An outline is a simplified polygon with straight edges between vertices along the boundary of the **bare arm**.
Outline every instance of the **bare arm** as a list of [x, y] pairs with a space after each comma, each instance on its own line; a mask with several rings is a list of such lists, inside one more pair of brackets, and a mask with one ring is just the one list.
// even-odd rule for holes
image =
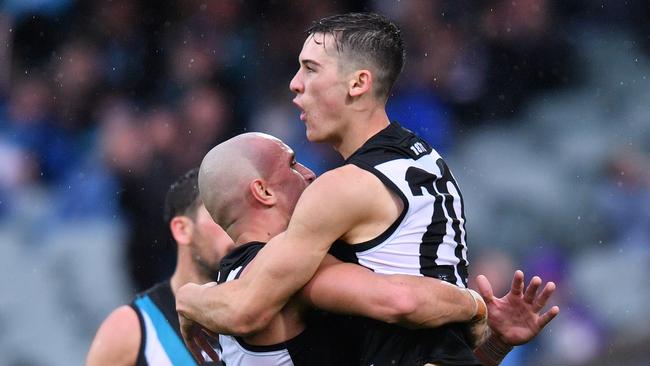
[[91, 345], [86, 361], [86, 366], [116, 365], [114, 366], [127, 365], [135, 365], [141, 341], [141, 334], [138, 317], [135, 311], [130, 307], [125, 305], [120, 307], [113, 311], [101, 325]]
[[528, 286], [524, 292], [524, 275], [522, 271], [515, 271], [510, 291], [504, 296], [500, 298], [495, 297], [490, 284], [486, 277], [481, 275], [477, 277], [478, 288], [488, 307], [489, 315], [488, 321], [492, 334], [486, 343], [476, 350], [475, 354], [484, 365], [491, 366], [498, 365], [514, 346], [526, 343], [535, 337], [560, 311], [558, 306], [551, 307], [547, 312], [540, 313], [556, 288], [554, 282], [549, 282], [544, 286], [542, 291], [537, 293], [543, 281], [537, 276], [532, 278]]
[[367, 208], [360, 200], [365, 199], [357, 192], [364, 187], [354, 188], [349, 183], [350, 176], [338, 169], [322, 175], [305, 190], [296, 207], [286, 232], [274, 237], [260, 251], [253, 262], [247, 266], [247, 274], [240, 279], [217, 286], [183, 286], [177, 294], [177, 312], [216, 333], [245, 336], [256, 332], [265, 327], [273, 316], [279, 312], [293, 294], [305, 285], [316, 271], [333, 242], [340, 237], [359, 221]]
[[377, 274], [356, 264], [342, 263], [328, 254], [314, 276], [301, 292], [301, 297], [308, 303], [315, 307], [332, 312], [364, 316], [385, 322], [412, 328], [422, 328], [435, 327], [452, 322], [464, 322], [472, 320], [479, 311], [485, 317], [486, 310], [484, 302], [479, 299], [480, 304], [467, 290], [433, 278], [404, 275], [387, 275]]

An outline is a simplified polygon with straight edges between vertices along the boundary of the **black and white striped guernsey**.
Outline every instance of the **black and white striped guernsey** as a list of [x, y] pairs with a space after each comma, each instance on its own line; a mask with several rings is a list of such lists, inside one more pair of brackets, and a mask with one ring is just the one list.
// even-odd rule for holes
[[401, 198], [405, 208], [399, 218], [381, 235], [368, 242], [352, 245], [339, 241], [334, 244], [332, 252], [342, 259], [356, 262], [379, 273], [420, 275], [437, 278], [463, 287], [467, 286], [467, 252], [464, 208], [460, 190], [451, 172], [439, 154], [424, 141], [394, 121], [385, 129], [373, 137], [347, 159], [346, 164], [353, 164], [374, 174], [394, 193]]
[[[401, 214], [389, 228], [377, 237], [367, 242], [352, 245], [339, 240], [334, 244], [329, 252], [344, 261], [357, 263], [378, 273], [434, 277], [462, 287], [467, 287], [468, 269], [464, 208], [460, 190], [451, 172], [442, 158], [429, 144], [396, 122], [392, 122], [389, 126], [371, 138], [346, 160], [346, 164], [352, 164], [373, 174], [403, 201], [404, 208]], [[369, 320], [368, 332], [361, 352], [364, 356], [362, 365], [399, 365], [422, 364], [429, 362], [453, 365], [480, 364], [474, 357], [460, 325], [451, 325], [431, 330], [409, 330]]]

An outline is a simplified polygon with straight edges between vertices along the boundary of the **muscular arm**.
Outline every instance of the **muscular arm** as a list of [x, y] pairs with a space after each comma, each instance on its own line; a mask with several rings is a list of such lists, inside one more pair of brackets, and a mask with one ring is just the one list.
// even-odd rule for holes
[[86, 361], [86, 366], [92, 366], [113, 365], [117, 366], [124, 365], [135, 365], [141, 341], [141, 334], [138, 317], [135, 311], [131, 307], [124, 305], [113, 311], [101, 325], [91, 345]]
[[[461, 322], [470, 321], [476, 314], [478, 307], [474, 297], [466, 290], [436, 279], [406, 275], [387, 275], [377, 274], [358, 265], [340, 262], [328, 254], [314, 276], [300, 293], [303, 300], [315, 307], [332, 312], [364, 316], [385, 322], [392, 323], [412, 328], [435, 327], [451, 322]], [[481, 301], [483, 310], [485, 306]]]
[[183, 286], [177, 295], [177, 312], [199, 323], [216, 333], [245, 336], [264, 328], [273, 316], [279, 312], [289, 299], [294, 294], [308, 282], [316, 271], [333, 242], [339, 238], [364, 219], [368, 212], [377, 212], [371, 207], [374, 203], [368, 190], [361, 184], [350, 184], [351, 181], [360, 180], [347, 169], [340, 168], [322, 175], [307, 188], [297, 204], [287, 230], [267, 243], [248, 267], [247, 276], [218, 286]]

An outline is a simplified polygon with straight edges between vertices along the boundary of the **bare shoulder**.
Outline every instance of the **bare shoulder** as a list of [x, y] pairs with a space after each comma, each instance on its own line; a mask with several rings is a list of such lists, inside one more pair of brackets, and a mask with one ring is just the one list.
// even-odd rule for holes
[[328, 185], [336, 195], [342, 196], [343, 200], [349, 201], [355, 204], [362, 204], [367, 208], [378, 205], [382, 205], [391, 200], [392, 193], [380, 179], [374, 174], [369, 171], [352, 164], [348, 164], [333, 170], [321, 176], [329, 179]]
[[[308, 226], [310, 231], [318, 231], [320, 235], [335, 235], [327, 239], [335, 240], [340, 238], [351, 243], [361, 242], [380, 234], [396, 220], [404, 206], [397, 196], [392, 193], [377, 176], [370, 172], [353, 165], [348, 164], [325, 173], [315, 180], [305, 191], [301, 197], [292, 218], [292, 223], [307, 222], [313, 222]], [[313, 215], [316, 211], [320, 215]]]
[[368, 171], [351, 164], [347, 164], [338, 168], [329, 171], [318, 177], [308, 188], [308, 190], [313, 189], [326, 190], [339, 195], [351, 194], [356, 195], [360, 194], [364, 195], [373, 193], [373, 191], [384, 189], [383, 183], [375, 175]]
[[131, 306], [123, 305], [114, 310], [106, 319], [102, 326], [106, 325], [113, 330], [120, 332], [124, 331], [124, 332], [128, 331], [132, 332], [135, 328], [139, 329], [139, 320], [135, 310]]
[[133, 365], [135, 364], [141, 340], [141, 331], [138, 316], [132, 307], [125, 305], [114, 310], [104, 321], [99, 328], [90, 348], [87, 359], [86, 365], [90, 366], [95, 365]]
[[379, 179], [369, 172], [352, 165], [346, 165], [327, 172], [318, 177], [314, 182], [309, 185], [302, 195], [296, 209], [306, 208], [310, 210], [316, 210], [319, 212], [323, 212], [329, 209], [339, 211], [341, 215], [352, 214], [354, 209], [358, 208], [360, 204], [370, 199], [379, 192], [385, 189]]

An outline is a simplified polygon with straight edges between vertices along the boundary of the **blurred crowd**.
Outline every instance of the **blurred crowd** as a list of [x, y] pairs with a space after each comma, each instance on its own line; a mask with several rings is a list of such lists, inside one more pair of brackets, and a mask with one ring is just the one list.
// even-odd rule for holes
[[[649, 331], [634, 324], [649, 294], [632, 294], [648, 284], [650, 229], [650, 89], [650, 8], [646, 1], [526, 0], [378, 0], [335, 2], [312, 0], [289, 1], [191, 0], [165, 2], [121, 0], [6, 0], [0, 7], [0, 240], [0, 258], [28, 258], [29, 262], [6, 260], [7, 281], [22, 284], [23, 271], [44, 284], [33, 288], [34, 297], [56, 285], [51, 301], [62, 301], [70, 319], [51, 327], [74, 327], [76, 336], [88, 340], [108, 309], [170, 274], [175, 263], [173, 243], [162, 219], [164, 192], [176, 177], [199, 164], [205, 153], [218, 142], [244, 131], [264, 131], [280, 137], [296, 150], [298, 159], [320, 174], [341, 162], [329, 147], [308, 144], [288, 89], [308, 24], [324, 15], [350, 11], [378, 11], [401, 25], [407, 46], [407, 64], [388, 103], [389, 116], [427, 138], [443, 156], [448, 156], [467, 199], [471, 273], [487, 273], [502, 293], [515, 266], [558, 282], [561, 314], [544, 338], [512, 355], [510, 364], [594, 364], [606, 354], [633, 356], [613, 360], [622, 365], [648, 354], [638, 343], [649, 340]], [[21, 338], [0, 335], [0, 353], [12, 349], [10, 364], [39, 364], [39, 358], [12, 346]], [[9, 325], [19, 304], [0, 299], [0, 324]], [[54, 257], [54, 272], [34, 276]], [[69, 290], [75, 280], [92, 293]], [[614, 296], [601, 293], [603, 288], [621, 288]], [[1, 289], [21, 292], [16, 284]], [[99, 297], [91, 305], [83, 297]]]

